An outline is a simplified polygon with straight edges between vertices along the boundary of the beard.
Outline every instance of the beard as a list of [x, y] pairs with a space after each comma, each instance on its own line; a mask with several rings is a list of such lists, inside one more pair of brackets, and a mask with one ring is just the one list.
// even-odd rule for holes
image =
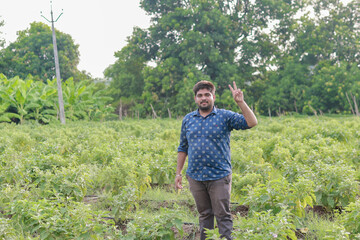
[[198, 105], [199, 110], [203, 111], [207, 112], [205, 111], [210, 111], [213, 107], [213, 105], [209, 103], [206, 105], [201, 105], [201, 103], [199, 104]]

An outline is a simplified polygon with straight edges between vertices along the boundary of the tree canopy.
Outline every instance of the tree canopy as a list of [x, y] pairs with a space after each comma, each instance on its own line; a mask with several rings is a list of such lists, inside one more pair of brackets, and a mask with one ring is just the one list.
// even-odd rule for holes
[[[0, 30], [0, 49], [4, 46], [5, 42], [5, 41], [2, 36], [2, 31]], [[1, 19], [1, 15], [0, 17], [0, 29], [4, 26], [4, 20]]]
[[350, 106], [345, 93], [351, 94], [359, 99], [360, 93], [359, 85], [353, 76], [359, 76], [360, 55], [358, 50], [360, 45], [359, 1], [352, 1], [345, 6], [341, 1], [328, 0], [296, 1], [281, 0], [277, 1], [201, 0], [156, 1], [150, 0], [141, 0], [141, 6], [151, 18], [151, 26], [147, 29], [134, 28], [133, 34], [129, 37], [127, 46], [115, 54], [117, 61], [106, 70], [105, 76], [110, 78], [115, 99], [132, 99], [135, 103], [130, 104], [129, 108], [134, 107], [141, 103], [143, 113], [150, 113], [153, 107], [160, 115], [167, 115], [169, 110], [176, 114], [181, 115], [194, 108], [192, 96], [192, 85], [202, 79], [212, 80], [217, 87], [217, 99], [216, 104], [220, 107], [237, 109], [226, 86], [233, 81], [243, 88], [248, 102], [260, 114], [288, 112], [313, 113], [313, 109], [329, 112], [350, 112]]
[[[44, 81], [54, 78], [55, 74], [54, 51], [53, 53], [52, 30], [48, 25], [38, 22], [32, 22], [29, 29], [18, 32], [18, 37], [16, 41], [11, 43], [5, 48], [0, 51], [0, 72], [10, 78], [17, 76], [21, 78], [26, 78], [30, 73], [35, 79]], [[77, 45], [69, 34], [66, 34], [56, 30], [57, 45], [60, 65], [61, 77], [64, 79], [81, 75], [81, 74], [77, 68], [79, 61], [79, 45]]]

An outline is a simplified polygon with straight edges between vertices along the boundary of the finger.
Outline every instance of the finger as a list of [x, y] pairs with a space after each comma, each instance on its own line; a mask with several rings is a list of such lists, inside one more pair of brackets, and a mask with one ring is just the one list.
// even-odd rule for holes
[[233, 81], [234, 89], [237, 90], [237, 87], [235, 81]]
[[233, 91], [234, 93], [234, 90], [230, 84], [228, 85], [232, 93]]

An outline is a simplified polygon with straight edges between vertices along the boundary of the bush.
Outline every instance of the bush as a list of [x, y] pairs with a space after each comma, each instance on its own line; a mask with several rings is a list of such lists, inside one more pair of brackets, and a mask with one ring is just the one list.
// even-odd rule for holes
[[317, 185], [315, 188], [315, 192], [317, 204], [322, 205], [329, 210], [331, 210], [336, 207], [343, 207], [347, 206], [350, 202], [355, 200], [356, 196], [359, 192], [358, 184], [355, 180], [355, 172], [352, 167], [348, 166], [338, 165], [332, 165], [326, 164], [322, 162], [317, 162], [314, 167], [316, 169], [313, 181], [317, 183]]
[[38, 237], [41, 239], [82, 239], [99, 238], [111, 233], [114, 232], [113, 223], [111, 221], [104, 224], [107, 221], [101, 217], [101, 213], [97, 213], [91, 210], [89, 206], [82, 203], [67, 201], [63, 198], [56, 198], [58, 199], [50, 200], [44, 199], [37, 201], [29, 201], [25, 199], [12, 202], [9, 206], [9, 210], [8, 214], [12, 214], [11, 222], [18, 232], [24, 233], [23, 238], [31, 237]]
[[292, 214], [296, 215], [299, 217], [305, 217], [305, 207], [308, 205], [313, 206], [313, 202], [315, 202], [315, 197], [313, 188], [315, 184], [310, 180], [301, 178], [296, 182], [292, 184], [288, 183], [286, 179], [282, 178], [271, 180], [264, 184], [259, 184], [254, 187], [248, 187], [248, 194], [245, 198], [245, 203], [249, 205], [251, 210], [256, 211], [266, 211], [271, 210], [275, 214], [281, 211], [284, 206], [292, 210]]
[[342, 221], [343, 224], [346, 230], [351, 233], [351, 236], [355, 239], [360, 239], [360, 199], [356, 200], [358, 201], [352, 202], [347, 206], [344, 208], [345, 212], [341, 215]]
[[293, 240], [297, 239], [295, 233], [295, 226], [293, 222], [293, 217], [290, 211], [283, 207], [276, 215], [272, 211], [252, 212], [251, 216], [247, 218], [243, 218], [239, 216], [234, 222], [234, 230], [233, 235], [234, 239], [245, 240], [267, 240], [274, 239]]

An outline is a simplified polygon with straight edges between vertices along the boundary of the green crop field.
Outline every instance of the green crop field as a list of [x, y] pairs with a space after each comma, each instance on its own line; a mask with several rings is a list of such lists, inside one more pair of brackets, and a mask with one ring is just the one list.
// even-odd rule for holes
[[[197, 239], [197, 213], [186, 183], [182, 192], [176, 192], [173, 186], [175, 174], [177, 151], [181, 120], [157, 119], [152, 120], [133, 120], [98, 122], [69, 122], [65, 125], [55, 124], [41, 125], [31, 122], [21, 125], [0, 123], [0, 239]], [[234, 239], [360, 239], [360, 205], [359, 194], [360, 166], [360, 119], [355, 117], [299, 116], [301, 117], [259, 118], [259, 125], [248, 131], [233, 131], [231, 138], [231, 147], [233, 171], [232, 206], [234, 217]], [[213, 239], [219, 239], [216, 229], [209, 232]]]

